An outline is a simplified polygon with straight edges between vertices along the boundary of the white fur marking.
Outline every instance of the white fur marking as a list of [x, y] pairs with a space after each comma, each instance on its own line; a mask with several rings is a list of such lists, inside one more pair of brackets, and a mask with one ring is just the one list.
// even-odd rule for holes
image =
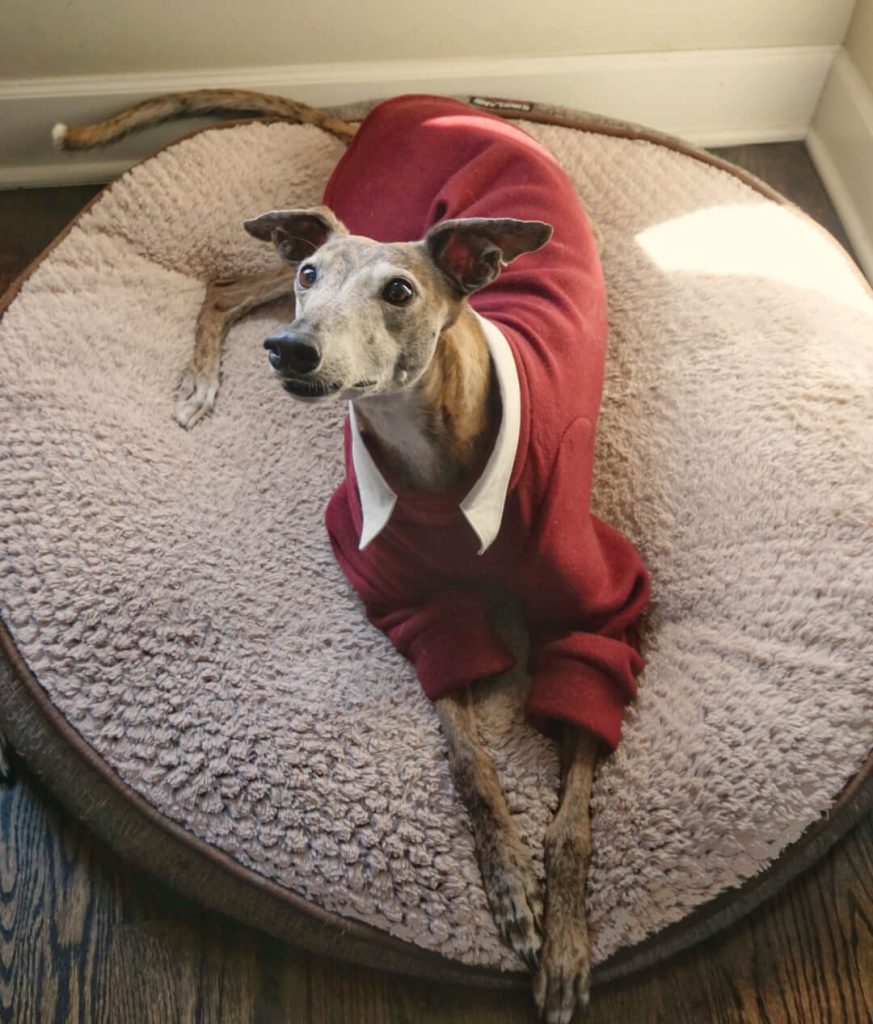
[[59, 149], [63, 149], [68, 133], [68, 127], [66, 124], [59, 122], [54, 125], [51, 133], [52, 141], [55, 147]]

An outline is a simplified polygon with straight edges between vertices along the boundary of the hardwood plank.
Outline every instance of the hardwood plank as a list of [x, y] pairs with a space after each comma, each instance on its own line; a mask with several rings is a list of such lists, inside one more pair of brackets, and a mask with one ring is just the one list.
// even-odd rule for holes
[[98, 186], [74, 186], [59, 188], [0, 190], [0, 294], [101, 188]]
[[[301, 1021], [307, 1024], [385, 1024], [390, 1021], [522, 1024], [532, 1018], [527, 994], [430, 985], [305, 954], [190, 903], [144, 875], [127, 868], [65, 815], [26, 777], [0, 798], [0, 1020], [23, 1024], [105, 1022], [139, 1024]], [[590, 1024], [701, 1024], [866, 1024], [873, 1019], [873, 819], [868, 818], [829, 856], [774, 901], [726, 933], [637, 978], [594, 992]]]

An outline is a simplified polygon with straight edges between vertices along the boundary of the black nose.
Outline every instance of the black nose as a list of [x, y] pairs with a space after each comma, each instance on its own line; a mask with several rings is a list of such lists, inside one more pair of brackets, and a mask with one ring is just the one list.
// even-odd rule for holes
[[268, 358], [272, 367], [282, 372], [303, 375], [310, 373], [317, 368], [321, 360], [320, 350], [313, 340], [294, 330], [281, 330], [270, 336], [263, 343], [269, 354]]

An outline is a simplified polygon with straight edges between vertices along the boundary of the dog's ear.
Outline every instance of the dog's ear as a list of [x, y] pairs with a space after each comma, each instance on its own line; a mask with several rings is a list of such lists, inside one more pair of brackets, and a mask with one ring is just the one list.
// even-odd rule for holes
[[254, 237], [262, 241], [273, 242], [282, 258], [291, 263], [297, 263], [311, 255], [331, 237], [340, 234], [348, 234], [347, 229], [335, 216], [329, 208], [322, 206], [317, 208], [273, 211], [244, 222], [245, 229]]
[[434, 226], [427, 234], [424, 241], [431, 259], [452, 281], [463, 294], [470, 294], [482, 288], [496, 278], [502, 266], [508, 264], [524, 253], [535, 251], [545, 245], [552, 234], [552, 227], [544, 222], [494, 218], [465, 218], [444, 221]]

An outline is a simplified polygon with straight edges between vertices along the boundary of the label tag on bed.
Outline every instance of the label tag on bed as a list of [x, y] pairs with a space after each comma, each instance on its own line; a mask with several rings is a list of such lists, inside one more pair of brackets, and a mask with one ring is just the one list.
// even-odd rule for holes
[[471, 96], [469, 101], [471, 105], [487, 109], [521, 112], [531, 112], [534, 108], [535, 104], [529, 101], [516, 100], [500, 98], [477, 96]]

